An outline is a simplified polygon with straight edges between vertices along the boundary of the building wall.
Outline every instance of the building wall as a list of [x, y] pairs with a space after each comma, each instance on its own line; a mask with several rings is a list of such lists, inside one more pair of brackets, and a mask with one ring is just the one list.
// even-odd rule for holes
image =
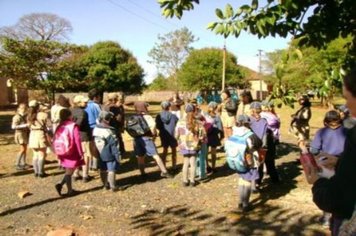
[[267, 84], [263, 81], [262, 82], [262, 99], [260, 96], [260, 81], [258, 80], [253, 80], [249, 81], [251, 85], [251, 92], [254, 99], [261, 100], [265, 99], [268, 95], [268, 88]]

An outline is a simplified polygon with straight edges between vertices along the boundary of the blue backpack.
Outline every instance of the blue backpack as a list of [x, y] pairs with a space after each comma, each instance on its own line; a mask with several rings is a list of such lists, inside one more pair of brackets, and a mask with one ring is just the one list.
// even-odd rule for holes
[[246, 173], [249, 169], [249, 168], [246, 162], [245, 158], [247, 146], [247, 140], [253, 133], [254, 132], [250, 131], [245, 134], [246, 135], [240, 136], [234, 135], [228, 138], [225, 143], [225, 152], [227, 160], [227, 162], [230, 168], [234, 170], [238, 173]]

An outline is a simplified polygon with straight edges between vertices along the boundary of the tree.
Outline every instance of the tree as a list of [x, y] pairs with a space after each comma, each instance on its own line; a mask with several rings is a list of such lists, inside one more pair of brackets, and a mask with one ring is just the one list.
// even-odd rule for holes
[[[221, 88], [222, 68], [222, 58], [223, 54], [221, 49], [213, 48], [203, 48], [205, 49], [193, 50], [189, 55], [178, 73], [178, 79], [180, 83], [186, 90], [191, 91], [203, 89], [217, 88]], [[225, 74], [226, 80], [226, 86], [233, 86], [231, 87], [243, 86], [244, 82], [242, 79], [243, 76], [237, 64], [237, 57], [227, 51], [226, 58], [226, 70]]]
[[[330, 42], [340, 36], [344, 38], [351, 34], [352, 38], [352, 43], [348, 45], [348, 56], [345, 63], [348, 67], [355, 63], [356, 47], [356, 27], [355, 23], [356, 7], [354, 0], [319, 0], [321, 1], [269, 0], [265, 1], [251, 0], [251, 4], [242, 5], [235, 9], [228, 3], [223, 10], [216, 8], [215, 13], [218, 18], [218, 22], [213, 22], [208, 25], [208, 29], [212, 30], [216, 33], [227, 37], [231, 35], [238, 37], [242, 31], [246, 31], [258, 36], [258, 38], [278, 35], [285, 38], [290, 33], [295, 39], [299, 38], [299, 45], [305, 45], [314, 46], [318, 48], [324, 47]], [[163, 15], [167, 17], [171, 17], [175, 16], [180, 18], [185, 10], [192, 10], [194, 7], [193, 2], [199, 4], [199, 1], [189, 0], [159, 0]], [[267, 3], [263, 7], [260, 6], [260, 2]]]
[[33, 13], [26, 15], [22, 16], [17, 23], [13, 26], [8, 27], [4, 27], [0, 29], [0, 35], [8, 37], [19, 40], [23, 40], [27, 38], [38, 40], [51, 41], [60, 41], [68, 39], [69, 34], [73, 31], [71, 23], [67, 20], [57, 15], [48, 13]]
[[[171, 32], [163, 36], [158, 35], [158, 43], [155, 43], [155, 45], [150, 51], [148, 55], [151, 57], [150, 63], [155, 64], [158, 70], [165, 76], [171, 76], [176, 80], [176, 74], [182, 64], [193, 48], [190, 45], [197, 40], [193, 34], [185, 27], [184, 28], [177, 30]], [[176, 82], [176, 87], [178, 86]]]
[[118, 43], [110, 41], [105, 41], [103, 42], [99, 42], [90, 47], [87, 53], [82, 57], [82, 66], [85, 66], [86, 74], [84, 80], [89, 88], [97, 88], [103, 91], [121, 91], [128, 94], [141, 92], [145, 85], [143, 78], [144, 75], [142, 67], [138, 64], [136, 58], [128, 51], [122, 48]]
[[156, 91], [160, 91], [167, 90], [171, 89], [171, 82], [168, 77], [168, 79], [166, 78], [161, 74], [159, 74], [152, 82], [148, 87], [149, 90]]
[[59, 63], [71, 55], [72, 51], [77, 47], [69, 44], [63, 44], [58, 42], [48, 41], [38, 41], [30, 39], [26, 39], [23, 41], [19, 41], [14, 39], [3, 37], [1, 40], [0, 63], [0, 76], [12, 79], [16, 87], [32, 89], [44, 89], [49, 95], [54, 91], [58, 89], [64, 89], [66, 82], [64, 78], [55, 76], [60, 70]]

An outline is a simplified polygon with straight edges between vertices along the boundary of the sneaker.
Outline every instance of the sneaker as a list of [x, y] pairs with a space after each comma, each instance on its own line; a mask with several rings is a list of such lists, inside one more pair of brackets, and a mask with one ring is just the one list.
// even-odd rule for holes
[[173, 176], [167, 172], [162, 172], [161, 175], [161, 177], [166, 178], [173, 178]]
[[189, 182], [183, 182], [183, 186], [186, 187], [190, 186], [189, 185]]
[[110, 186], [107, 182], [107, 184], [103, 185], [103, 189], [106, 190], [110, 190]]
[[73, 180], [76, 181], [80, 180], [81, 179], [83, 178], [80, 176], [73, 176]]
[[55, 188], [57, 192], [59, 195], [60, 196], [62, 196], [61, 192], [62, 188], [62, 185], [59, 183], [55, 185]]
[[26, 169], [22, 166], [18, 165], [16, 166], [16, 170], [21, 171]]
[[27, 169], [32, 168], [32, 165], [30, 165], [26, 163], [26, 164], [23, 165], [23, 168]]
[[38, 177], [43, 178], [47, 177], [49, 175], [45, 173], [40, 173], [42, 174], [38, 174]]
[[192, 187], [195, 187], [196, 186], [196, 182], [194, 181], [195, 182], [191, 182], [188, 184]]
[[79, 194], [80, 192], [76, 190], [73, 189], [66, 194], [67, 197], [71, 197]]
[[89, 182], [92, 178], [91, 176], [85, 176], [87, 177], [83, 177], [83, 183], [85, 183]]

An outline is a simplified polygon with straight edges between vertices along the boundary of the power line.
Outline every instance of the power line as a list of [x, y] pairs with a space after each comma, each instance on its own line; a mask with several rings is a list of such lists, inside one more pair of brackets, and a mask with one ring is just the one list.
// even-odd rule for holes
[[[158, 15], [154, 12], [153, 12], [145, 7], [141, 5], [136, 2], [131, 0], [126, 0], [129, 2], [139, 8], [140, 8], [151, 15], [161, 20], [162, 20], [163, 17]], [[179, 26], [170, 22], [166, 20], [166, 23], [170, 24], [170, 25], [175, 27], [178, 28]]]
[[163, 26], [152, 21], [145, 18], [138, 14], [117, 3], [112, 0], [105, 0], [107, 1], [113, 5], [120, 8], [130, 14], [135, 16], [139, 18], [147, 23], [149, 23], [163, 29], [168, 30], [169, 30], [169, 29]]

